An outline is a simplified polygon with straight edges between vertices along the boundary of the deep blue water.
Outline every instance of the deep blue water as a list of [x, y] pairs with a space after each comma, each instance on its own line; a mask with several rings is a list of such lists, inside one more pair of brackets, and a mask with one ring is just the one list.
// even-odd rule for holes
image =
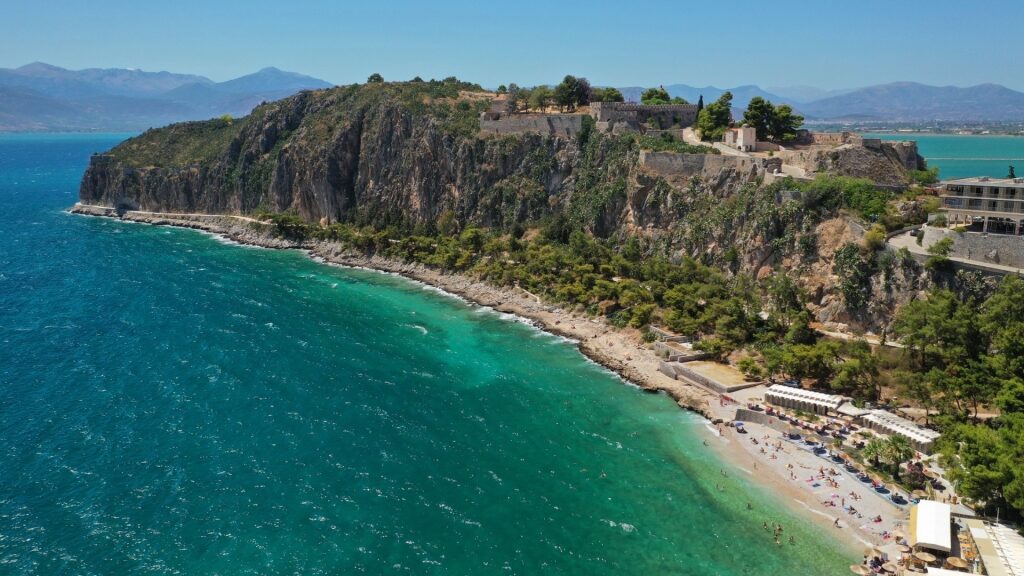
[[[723, 480], [720, 461], [703, 447], [704, 423], [662, 396], [643, 394], [582, 357], [571, 344], [397, 277], [319, 265], [299, 253], [242, 248], [194, 231], [144, 226], [66, 214], [89, 154], [113, 146], [122, 136], [0, 136], [0, 574], [666, 574], [765, 575], [842, 574], [848, 561], [829, 538], [800, 521], [738, 471]], [[776, 547], [760, 527], [765, 519], [783, 522], [798, 544]]]
[[864, 134], [866, 136], [892, 140], [916, 140], [920, 154], [926, 158], [930, 167], [939, 166], [941, 179], [953, 179], [978, 176], [987, 176], [995, 178], [1005, 178], [1011, 165], [1015, 166], [1017, 175], [1024, 175], [1024, 137], [1000, 135], [966, 135], [899, 133]]

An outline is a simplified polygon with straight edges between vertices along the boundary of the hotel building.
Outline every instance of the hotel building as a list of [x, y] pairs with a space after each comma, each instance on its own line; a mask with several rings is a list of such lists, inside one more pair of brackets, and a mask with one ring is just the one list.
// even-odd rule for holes
[[943, 183], [943, 190], [941, 194], [942, 208], [946, 212], [948, 225], [952, 227], [965, 226], [972, 231], [1020, 235], [1022, 231], [1021, 224], [1024, 219], [1024, 178], [1006, 179], [994, 179], [986, 177], [975, 177], [948, 181]]

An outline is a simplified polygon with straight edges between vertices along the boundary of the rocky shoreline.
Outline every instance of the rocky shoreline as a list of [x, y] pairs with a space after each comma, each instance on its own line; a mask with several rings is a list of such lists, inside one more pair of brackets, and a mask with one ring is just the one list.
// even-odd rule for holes
[[614, 328], [602, 320], [578, 315], [543, 302], [524, 290], [495, 287], [462, 274], [447, 273], [416, 264], [357, 253], [337, 243], [322, 241], [298, 242], [277, 237], [272, 233], [270, 225], [250, 218], [227, 215], [183, 214], [130, 211], [119, 213], [113, 208], [77, 203], [68, 211], [75, 214], [107, 217], [145, 224], [189, 228], [216, 234], [239, 244], [277, 249], [297, 249], [306, 251], [312, 258], [335, 265], [370, 269], [395, 274], [430, 285], [465, 299], [473, 303], [524, 318], [542, 330], [574, 341], [585, 356], [614, 372], [627, 381], [646, 391], [667, 393], [682, 408], [696, 412], [712, 421], [718, 417], [710, 411], [711, 401], [718, 395], [695, 384], [671, 379], [658, 370], [658, 361], [642, 342], [642, 334], [638, 330]]
[[[78, 203], [68, 210], [75, 214], [106, 217], [153, 225], [189, 228], [214, 234], [239, 244], [266, 248], [303, 250], [313, 259], [332, 265], [367, 269], [394, 274], [429, 285], [478, 305], [522, 318], [543, 331], [572, 340], [586, 357], [619, 375], [625, 382], [651, 393], [664, 392], [682, 408], [699, 414], [710, 422], [728, 421], [734, 419], [735, 405], [720, 402], [720, 395], [693, 383], [671, 379], [660, 371], [658, 359], [647, 346], [638, 330], [614, 328], [601, 319], [582, 316], [545, 303], [525, 290], [495, 287], [462, 274], [450, 274], [421, 265], [357, 253], [337, 243], [324, 241], [296, 242], [275, 236], [269, 224], [241, 216], [196, 214], [179, 214], [130, 211], [119, 214], [112, 208]], [[791, 482], [778, 470], [751, 479], [769, 490], [796, 503], [792, 509], [825, 530], [832, 530], [832, 512]], [[728, 428], [718, 426], [717, 438], [709, 437], [706, 443], [722, 458], [750, 475], [754, 473], [747, 467], [752, 464], [756, 470], [758, 455]], [[854, 556], [861, 546], [869, 542], [882, 543], [871, 534], [858, 530], [860, 536], [837, 540]]]

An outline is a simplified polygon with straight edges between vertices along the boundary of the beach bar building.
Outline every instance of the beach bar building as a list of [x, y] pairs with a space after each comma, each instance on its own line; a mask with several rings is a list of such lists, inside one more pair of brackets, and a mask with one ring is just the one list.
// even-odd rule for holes
[[779, 407], [805, 411], [823, 415], [837, 411], [841, 405], [847, 402], [848, 398], [841, 396], [828, 394], [776, 384], [769, 387], [765, 392], [765, 401]]
[[952, 547], [951, 512], [951, 505], [931, 500], [921, 500], [918, 504], [911, 507], [909, 529], [909, 544], [916, 549], [926, 549], [946, 554], [950, 552]]
[[973, 543], [976, 548], [978, 558], [983, 563], [985, 571], [989, 576], [1024, 576], [1024, 537], [1012, 528], [1001, 524], [986, 522], [980, 519], [968, 519], [966, 523]]
[[914, 448], [922, 453], [929, 454], [932, 449], [934, 441], [940, 436], [939, 432], [922, 427], [913, 422], [891, 413], [883, 410], [874, 410], [860, 417], [863, 425], [869, 428], [889, 435], [896, 434], [906, 437]]

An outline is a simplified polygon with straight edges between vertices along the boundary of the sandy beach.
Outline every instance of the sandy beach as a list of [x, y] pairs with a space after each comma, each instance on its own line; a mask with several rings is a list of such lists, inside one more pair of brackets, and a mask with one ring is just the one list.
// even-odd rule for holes
[[[575, 341], [584, 355], [618, 374], [627, 381], [649, 392], [663, 392], [675, 400], [680, 407], [699, 413], [709, 420], [733, 421], [737, 405], [721, 402], [719, 395], [696, 384], [670, 378], [659, 371], [659, 360], [636, 329], [616, 329], [600, 319], [577, 315], [541, 301], [535, 296], [519, 289], [495, 287], [461, 274], [449, 274], [420, 265], [357, 254], [334, 242], [298, 243], [274, 237], [267, 226], [244, 217], [191, 214], [165, 214], [146, 212], [128, 212], [119, 217], [126, 221], [191, 228], [213, 233], [238, 243], [273, 248], [305, 250], [311, 257], [329, 264], [365, 268], [392, 273], [428, 284], [477, 304], [527, 319], [539, 328]], [[739, 434], [732, 427], [718, 426], [719, 434], [709, 431], [706, 444], [728, 463], [756, 478], [756, 482], [792, 502], [793, 508], [824, 531], [841, 532], [833, 535], [853, 554], [859, 554], [866, 546], [892, 544], [892, 539], [883, 539], [882, 534], [905, 526], [907, 513], [874, 492], [840, 467], [815, 455], [800, 445], [784, 439], [778, 432], [756, 424], [747, 424], [748, 434]], [[75, 204], [70, 213], [118, 218], [111, 208]], [[834, 488], [819, 478], [822, 471], [839, 486]], [[855, 507], [856, 513], [848, 513], [842, 505]], [[839, 472], [834, 476], [828, 473], [830, 467]], [[883, 517], [881, 522], [870, 521], [877, 516]]]

